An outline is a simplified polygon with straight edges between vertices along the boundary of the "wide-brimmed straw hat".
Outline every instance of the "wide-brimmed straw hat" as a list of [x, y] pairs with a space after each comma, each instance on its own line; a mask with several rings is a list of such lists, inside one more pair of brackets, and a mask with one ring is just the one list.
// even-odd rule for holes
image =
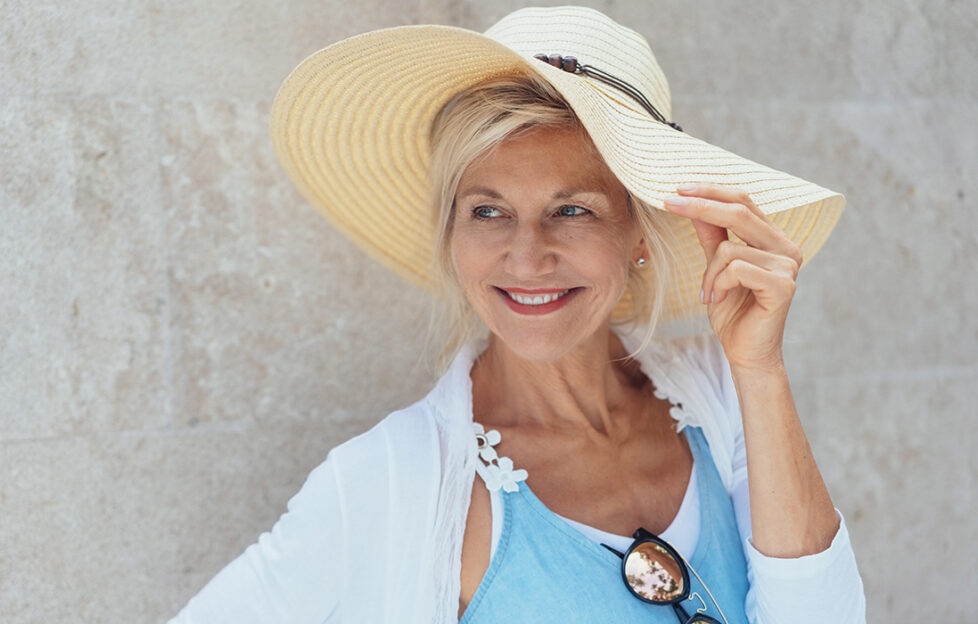
[[[840, 216], [845, 200], [840, 194], [741, 157], [674, 128], [668, 83], [644, 37], [594, 10], [580, 7], [525, 8], [509, 14], [483, 34], [464, 29], [437, 25], [397, 27], [370, 32], [337, 42], [309, 56], [287, 77], [274, 102], [271, 120], [272, 142], [288, 174], [308, 200], [348, 238], [405, 279], [425, 289], [434, 290], [434, 234], [429, 204], [430, 128], [438, 112], [462, 90], [493, 77], [514, 74], [536, 74], [552, 84], [573, 109], [613, 173], [631, 193], [657, 208], [683, 183], [708, 182], [741, 188], [801, 249], [806, 260], [815, 256]], [[681, 281], [665, 307], [673, 319], [695, 310], [705, 259], [689, 220], [671, 217], [680, 243]], [[615, 312], [627, 315], [632, 304], [627, 292]]]

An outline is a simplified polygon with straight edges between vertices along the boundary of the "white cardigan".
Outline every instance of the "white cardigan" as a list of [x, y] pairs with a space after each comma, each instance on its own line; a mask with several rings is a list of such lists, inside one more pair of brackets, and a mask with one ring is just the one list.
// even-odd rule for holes
[[[472, 430], [471, 368], [483, 345], [467, 345], [425, 399], [389, 415], [369, 431], [333, 449], [323, 463], [314, 469], [275, 526], [213, 578], [170, 624], [323, 623], [456, 624], [460, 590], [461, 548], [477, 458], [476, 442]], [[746, 470], [739, 408], [725, 357], [714, 336], [696, 336], [670, 341], [655, 341], [637, 357], [644, 372], [653, 382], [658, 397], [671, 400], [678, 429], [688, 425], [701, 426], [724, 485], [733, 498], [748, 565], [750, 588], [745, 606], [749, 622], [758, 623], [865, 623], [865, 597], [844, 521], [827, 551], [795, 560], [764, 557], [750, 544]], [[627, 349], [637, 347], [638, 333], [620, 335]]]

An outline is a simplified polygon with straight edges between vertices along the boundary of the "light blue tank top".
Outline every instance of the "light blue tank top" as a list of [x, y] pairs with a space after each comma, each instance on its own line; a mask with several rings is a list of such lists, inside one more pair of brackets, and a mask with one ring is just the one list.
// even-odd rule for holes
[[[642, 602], [629, 592], [621, 578], [621, 558], [586, 537], [545, 506], [523, 481], [516, 492], [503, 493], [503, 525], [499, 542], [488, 568], [459, 624], [514, 622], [577, 624], [602, 622], [656, 624], [678, 624], [673, 608]], [[747, 624], [744, 607], [748, 587], [746, 565], [732, 503], [720, 479], [701, 429], [688, 427], [684, 430], [694, 457], [699, 490], [701, 524], [695, 552], [688, 560], [721, 608], [728, 624]], [[724, 621], [698, 578], [690, 573], [691, 590], [703, 598], [708, 616]], [[684, 609], [691, 615], [704, 606], [699, 599], [692, 597], [683, 602]]]

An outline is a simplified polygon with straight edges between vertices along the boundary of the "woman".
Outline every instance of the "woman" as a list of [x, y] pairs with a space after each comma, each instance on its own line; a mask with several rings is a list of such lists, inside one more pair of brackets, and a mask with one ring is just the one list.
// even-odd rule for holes
[[[813, 255], [830, 231], [844, 203], [840, 195], [746, 160], [686, 135], [670, 118], [668, 87], [644, 39], [591, 9], [562, 7], [516, 11], [482, 35], [448, 27], [405, 27], [370, 33], [333, 45], [304, 61], [285, 82], [273, 108], [272, 134], [285, 168], [308, 198], [351, 239], [414, 283], [437, 290], [448, 303], [448, 322], [439, 323], [452, 364], [428, 396], [339, 447], [313, 472], [278, 523], [191, 600], [174, 622], [596, 622], [864, 622], [863, 589], [841, 515], [833, 508], [796, 413], [782, 358], [782, 333], [803, 253]], [[658, 318], [680, 318], [705, 311], [715, 335], [666, 340], [652, 335]]]

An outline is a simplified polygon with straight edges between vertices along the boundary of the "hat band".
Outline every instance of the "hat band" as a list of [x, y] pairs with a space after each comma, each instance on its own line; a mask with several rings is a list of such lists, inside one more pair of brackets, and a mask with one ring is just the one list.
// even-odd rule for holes
[[570, 73], [586, 75], [620, 90], [634, 99], [651, 114], [654, 119], [683, 133], [681, 126], [674, 122], [668, 121], [642, 93], [642, 92], [623, 80], [594, 67], [580, 63], [575, 57], [556, 54], [548, 54], [539, 53], [533, 57]]

